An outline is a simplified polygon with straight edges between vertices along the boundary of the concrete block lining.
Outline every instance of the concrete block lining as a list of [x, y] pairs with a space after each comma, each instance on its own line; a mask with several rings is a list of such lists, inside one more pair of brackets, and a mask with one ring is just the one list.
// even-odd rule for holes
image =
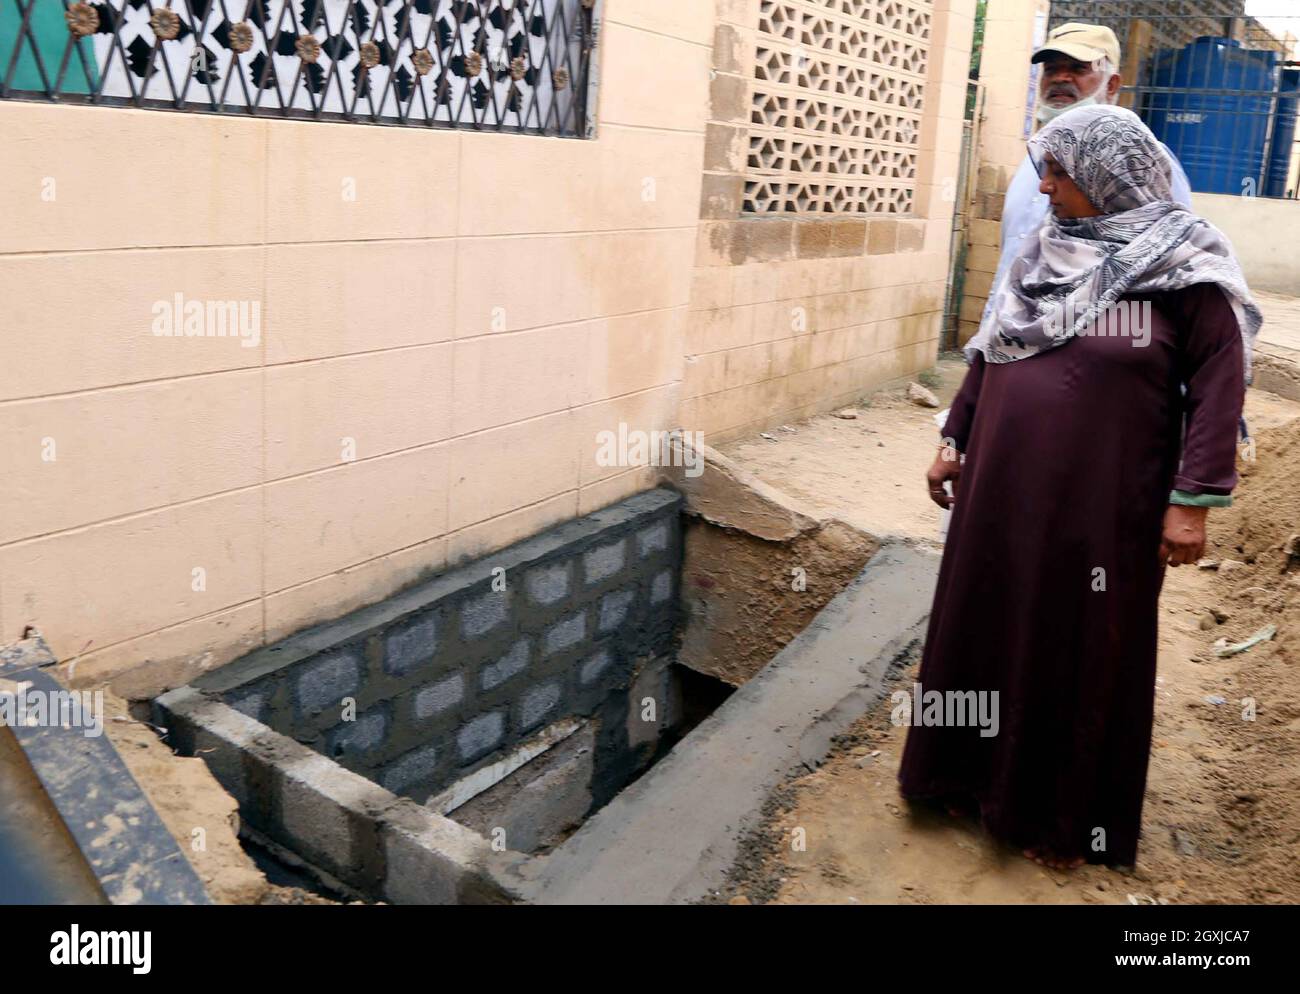
[[495, 852], [485, 838], [352, 772], [191, 686], [166, 693], [154, 702], [175, 746], [187, 752], [202, 752], [219, 781], [249, 809], [262, 811], [256, 828], [353, 889], [398, 903], [508, 903], [519, 898], [497, 875], [523, 856]]
[[349, 889], [392, 901], [510, 901], [518, 897], [496, 870], [526, 857], [485, 838], [422, 804], [458, 785], [500, 780], [498, 773], [556, 723], [590, 727], [596, 745], [587, 761], [557, 779], [570, 784], [575, 769], [590, 770], [591, 785], [571, 784], [564, 809], [601, 803], [654, 757], [666, 720], [647, 731], [631, 724], [633, 692], [644, 692], [646, 667], [665, 673], [676, 643], [678, 604], [667, 594], [681, 568], [681, 496], [661, 488], [640, 494], [433, 578], [376, 604], [249, 654], [155, 700], [156, 713], [178, 751], [203, 757], [216, 777], [239, 802], [242, 816], [256, 832]]

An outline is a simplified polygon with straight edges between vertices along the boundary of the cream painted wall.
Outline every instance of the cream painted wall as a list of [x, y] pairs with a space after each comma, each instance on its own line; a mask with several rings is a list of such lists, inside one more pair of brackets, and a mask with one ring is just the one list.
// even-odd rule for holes
[[[80, 682], [143, 667], [121, 682], [130, 690], [177, 682], [303, 626], [375, 600], [425, 575], [646, 487], [647, 472], [597, 466], [595, 432], [607, 426], [668, 427], [675, 415], [698, 210], [712, 15], [705, 4], [609, 0], [600, 47], [599, 138], [589, 141], [0, 102], [0, 296], [6, 301], [0, 388], [0, 642], [38, 626]], [[261, 342], [249, 349], [233, 338], [154, 337], [153, 304], [175, 297], [259, 302]]]
[[[653, 470], [597, 466], [596, 435], [601, 429], [690, 427], [706, 402], [684, 390], [688, 354], [726, 349], [723, 391], [758, 368], [757, 388], [738, 402], [742, 421], [792, 417], [800, 407], [927, 364], [933, 355], [951, 205], [936, 192], [957, 168], [949, 128], [961, 129], [957, 84], [935, 91], [934, 126], [923, 131], [924, 214], [918, 228], [893, 234], [889, 252], [855, 258], [798, 260], [779, 269], [726, 265], [703, 277], [696, 266], [715, 15], [711, 3], [607, 0], [599, 58], [598, 138], [592, 141], [0, 102], [0, 290], [6, 322], [0, 333], [0, 643], [39, 627], [78, 684], [111, 679], [123, 694], [150, 695], [303, 627], [377, 600], [453, 562], [479, 555], [651, 485]], [[735, 315], [806, 294], [817, 287], [817, 314], [840, 315], [842, 331], [807, 346], [776, 336], [729, 346], [697, 318], [722, 294]], [[256, 347], [232, 338], [154, 336], [154, 305], [183, 299], [255, 301], [262, 311]], [[963, 72], [972, 0], [937, 0], [937, 10], [957, 9], [935, 73]]]
[[1231, 241], [1251, 289], [1300, 296], [1300, 263], [1296, 257], [1296, 233], [1300, 228], [1300, 205], [1298, 201], [1214, 194], [1194, 193], [1193, 210], [1221, 229]]
[[979, 142], [972, 168], [977, 171], [967, 250], [965, 279], [959, 317], [958, 343], [963, 344], [976, 332], [992, 283], [1000, 252], [1000, 224], [1005, 194], [1010, 182], [1026, 155], [1025, 131], [1036, 26], [1045, 29], [1050, 6], [1047, 0], [988, 0], [979, 79], [984, 91], [984, 115], [979, 132]]

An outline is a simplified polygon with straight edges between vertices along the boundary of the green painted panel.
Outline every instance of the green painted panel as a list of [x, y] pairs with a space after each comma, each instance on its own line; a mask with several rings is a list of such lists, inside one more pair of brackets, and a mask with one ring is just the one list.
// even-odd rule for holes
[[[31, 38], [24, 34], [10, 85], [13, 90], [46, 92], [46, 78], [52, 86], [56, 79], [64, 56], [74, 39], [67, 28], [62, 0], [35, 0], [29, 25]], [[0, 82], [10, 67], [10, 59], [18, 42], [23, 13], [16, 0], [0, 0]], [[92, 87], [87, 84], [86, 71], [76, 49], [69, 54], [69, 61], [60, 92], [86, 94], [92, 92]], [[93, 81], [99, 81], [91, 39], [80, 39], [79, 48]], [[45, 72], [44, 80], [32, 50], [31, 36], [35, 38]]]

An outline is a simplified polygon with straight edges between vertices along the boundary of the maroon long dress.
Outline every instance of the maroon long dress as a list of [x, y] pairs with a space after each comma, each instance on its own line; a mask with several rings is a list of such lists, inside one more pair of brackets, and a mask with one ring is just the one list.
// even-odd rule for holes
[[1197, 494], [1228, 495], [1237, 481], [1235, 462], [1238, 425], [1244, 396], [1241, 335], [1225, 295], [1214, 283], [1122, 299], [1152, 302], [1149, 346], [1135, 348], [1131, 337], [1079, 337], [1053, 350], [1011, 363], [987, 364], [979, 356], [968, 371], [942, 432], [964, 455], [918, 678], [923, 691], [998, 691], [999, 734], [984, 738], [977, 727], [910, 726], [898, 776], [903, 797], [974, 801], [989, 832], [1018, 847], [1045, 847], [1059, 856], [1115, 865], [1135, 864], [1152, 729], [1157, 642], [1157, 603], [1165, 569], [1157, 557], [1171, 489]]

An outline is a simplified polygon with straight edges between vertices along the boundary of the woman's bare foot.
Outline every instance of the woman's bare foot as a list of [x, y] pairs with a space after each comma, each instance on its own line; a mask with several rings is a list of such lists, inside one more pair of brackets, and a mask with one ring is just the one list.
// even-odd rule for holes
[[1040, 865], [1060, 870], [1070, 870], [1075, 869], [1085, 864], [1086, 860], [1080, 856], [1068, 859], [1057, 856], [1044, 847], [1023, 849], [1025, 856]]

